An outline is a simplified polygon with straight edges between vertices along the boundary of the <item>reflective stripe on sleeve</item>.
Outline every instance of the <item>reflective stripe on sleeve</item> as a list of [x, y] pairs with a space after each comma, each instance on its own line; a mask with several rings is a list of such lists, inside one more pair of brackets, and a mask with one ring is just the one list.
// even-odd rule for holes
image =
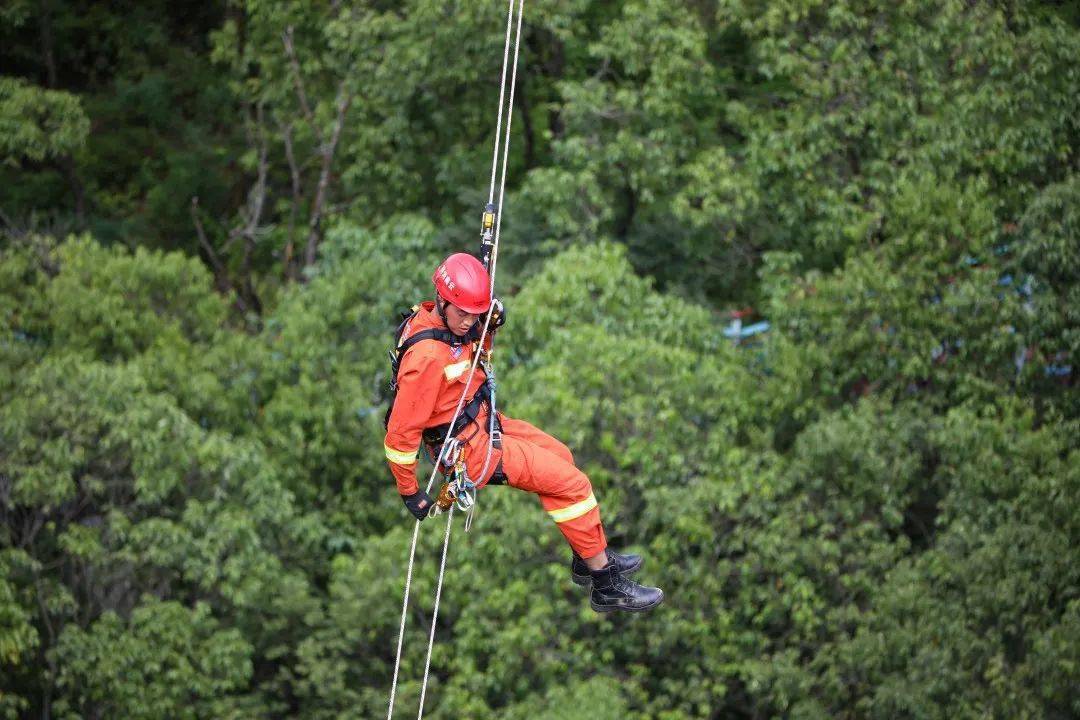
[[585, 514], [599, 505], [594, 494], [590, 493], [589, 497], [584, 500], [563, 508], [548, 511], [553, 520], [557, 523], [563, 523], [577, 518]]
[[464, 360], [454, 364], [448, 365], [443, 369], [447, 380], [450, 381], [454, 380], [462, 376], [470, 366], [471, 362], [470, 360]]
[[396, 450], [384, 444], [384, 449], [386, 457], [389, 461], [399, 465], [409, 465], [414, 464], [417, 460], [417, 456], [419, 448], [410, 452], [404, 452]]

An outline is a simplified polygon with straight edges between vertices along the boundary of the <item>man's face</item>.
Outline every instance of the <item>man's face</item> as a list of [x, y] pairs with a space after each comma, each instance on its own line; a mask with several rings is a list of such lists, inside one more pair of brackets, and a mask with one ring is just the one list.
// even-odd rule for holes
[[475, 314], [467, 313], [451, 303], [447, 303], [445, 309], [448, 328], [456, 335], [465, 335], [477, 320], [479, 316]]

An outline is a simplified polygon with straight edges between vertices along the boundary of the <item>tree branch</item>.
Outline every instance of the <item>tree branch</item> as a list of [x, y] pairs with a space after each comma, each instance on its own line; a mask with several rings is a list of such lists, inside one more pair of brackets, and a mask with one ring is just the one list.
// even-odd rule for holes
[[46, 604], [40, 575], [35, 571], [34, 576], [35, 595], [38, 602], [39, 611], [48, 636], [48, 642], [41, 647], [39, 652], [45, 664], [48, 668], [48, 681], [41, 687], [42, 697], [42, 717], [51, 718], [51, 708], [52, 692], [57, 671], [56, 662], [49, 650], [55, 647], [56, 639], [56, 632], [50, 618], [48, 608]]
[[42, 58], [46, 66], [47, 80], [47, 87], [57, 89], [58, 77], [54, 53], [54, 47], [49, 3], [45, 0], [41, 0], [39, 4], [40, 16], [40, 35]]
[[336, 104], [337, 108], [337, 114], [330, 142], [321, 147], [322, 162], [319, 181], [308, 224], [309, 229], [305, 254], [305, 267], [310, 266], [314, 263], [319, 239], [319, 228], [326, 197], [332, 163], [348, 109], [354, 96], [346, 90], [347, 78], [342, 80], [339, 86]]
[[[51, 89], [58, 89], [58, 76], [54, 50], [54, 39], [50, 14], [50, 3], [44, 0], [39, 3], [40, 13], [40, 35], [42, 59], [46, 67], [47, 81], [47, 87]], [[85, 228], [85, 210], [86, 206], [85, 189], [78, 175], [74, 160], [70, 153], [65, 153], [57, 159], [57, 165], [70, 187], [74, 200], [74, 208], [76, 224], [79, 229]]]
[[[238, 292], [229, 274], [228, 270], [209, 241], [199, 215], [198, 208], [198, 197], [194, 196], [191, 201], [190, 212], [200, 243], [214, 270], [215, 283], [220, 293], [234, 293], [236, 306], [241, 312], [249, 311], [249, 305], [244, 293]], [[253, 300], [258, 307], [258, 299], [252, 295]]]
[[296, 162], [291, 136], [292, 124], [286, 126], [282, 126], [282, 131], [286, 156], [289, 165], [292, 184], [292, 193], [294, 201], [298, 204], [302, 201], [302, 186], [300, 170]]
[[308, 100], [301, 73], [301, 68], [298, 61], [293, 40], [293, 26], [289, 25], [282, 36], [292, 72], [295, 88], [302, 111], [310, 126], [320, 146], [324, 143], [322, 133], [318, 126]]
[[226, 290], [232, 287], [231, 281], [229, 280], [227, 268], [222, 263], [217, 253], [209, 241], [198, 213], [199, 201], [198, 196], [192, 196], [190, 206], [190, 213], [201, 246], [213, 267], [219, 290]]
[[284, 274], [286, 278], [292, 277], [292, 261], [295, 250], [295, 230], [297, 217], [303, 202], [303, 194], [300, 169], [297, 165], [292, 140], [292, 124], [281, 126], [286, 157], [290, 171], [292, 187], [292, 206], [290, 212], [288, 235], [283, 262], [284, 268]]
[[249, 144], [258, 145], [258, 164], [256, 181], [248, 195], [247, 208], [244, 214], [244, 223], [234, 228], [230, 233], [230, 242], [238, 237], [243, 237], [252, 241], [256, 239], [259, 224], [265, 203], [269, 165], [268, 160], [268, 147], [264, 130], [264, 114], [261, 102], [256, 108], [256, 118], [254, 123], [249, 116], [246, 130]]

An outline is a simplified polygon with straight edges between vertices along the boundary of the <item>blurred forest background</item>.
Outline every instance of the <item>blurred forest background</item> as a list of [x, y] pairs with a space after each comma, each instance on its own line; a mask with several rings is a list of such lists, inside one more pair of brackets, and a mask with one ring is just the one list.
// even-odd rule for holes
[[[477, 528], [454, 536], [427, 701], [427, 718], [682, 720], [713, 718], [1074, 718], [1080, 715], [1080, 110], [1080, 5], [1046, 0], [529, 0], [526, 12], [498, 281], [510, 315], [496, 353], [505, 408], [566, 440], [595, 484], [613, 544], [647, 553], [645, 579], [666, 589], [666, 603], [647, 616], [597, 616], [569, 577], [566, 545], [530, 496], [497, 487], [481, 493]], [[0, 718], [376, 718], [386, 714], [411, 521], [397, 496], [380, 447], [395, 312], [430, 294], [430, 271], [448, 251], [475, 250], [491, 160], [506, 5], [492, 0], [305, 1], [5, 0], [0, 21]], [[397, 710], [415, 714], [443, 525], [424, 524]], [[725, 335], [734, 311], [769, 329], [738, 341]]]

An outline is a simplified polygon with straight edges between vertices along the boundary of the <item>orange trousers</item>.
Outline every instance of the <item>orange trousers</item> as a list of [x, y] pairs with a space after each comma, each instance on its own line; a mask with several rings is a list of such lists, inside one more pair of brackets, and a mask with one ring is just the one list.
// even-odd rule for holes
[[469, 474], [481, 488], [488, 483], [499, 465], [510, 486], [536, 494], [542, 505], [575, 552], [583, 558], [592, 557], [604, 551], [607, 543], [600, 517], [599, 507], [588, 477], [575, 466], [572, 454], [566, 445], [526, 421], [510, 418], [500, 413], [499, 417], [502, 427], [502, 451], [495, 449], [484, 478], [476, 477], [482, 471], [487, 450], [487, 412], [485, 408], [476, 421], [462, 432], [461, 437], [468, 438], [466, 462]]

